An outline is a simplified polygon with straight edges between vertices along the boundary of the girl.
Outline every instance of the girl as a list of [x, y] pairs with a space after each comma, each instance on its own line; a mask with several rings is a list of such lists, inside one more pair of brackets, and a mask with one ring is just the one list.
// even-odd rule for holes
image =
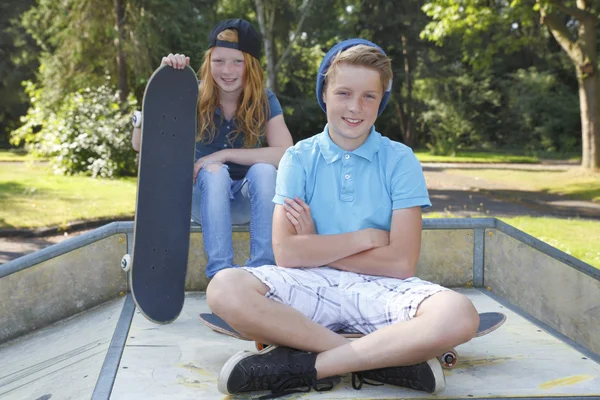
[[[250, 223], [250, 255], [244, 264], [249, 268], [275, 263], [272, 249], [271, 234], [272, 217], [274, 206], [272, 202], [275, 192], [276, 169], [284, 151], [294, 143], [283, 118], [281, 106], [274, 93], [264, 89], [262, 68], [259, 61], [262, 45], [260, 37], [250, 23], [242, 19], [221, 21], [210, 33], [209, 48], [204, 57], [200, 72], [198, 115], [198, 130], [196, 140], [196, 161], [194, 167], [194, 183], [192, 205], [192, 221], [202, 224], [204, 247], [207, 258], [206, 274], [209, 279], [221, 269], [238, 266], [233, 263], [232, 224]], [[161, 64], [182, 70], [191, 60], [183, 54], [170, 54], [163, 58]], [[133, 137], [133, 147], [138, 151], [141, 138], [141, 130], [136, 128]]]

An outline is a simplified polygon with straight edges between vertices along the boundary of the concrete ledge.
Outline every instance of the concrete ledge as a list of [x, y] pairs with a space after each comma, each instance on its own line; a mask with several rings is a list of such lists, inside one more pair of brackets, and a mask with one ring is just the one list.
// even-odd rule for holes
[[[126, 234], [116, 234], [86, 244], [51, 258], [40, 260], [37, 264], [11, 271], [0, 278], [0, 343], [68, 317], [112, 299], [127, 291], [127, 278], [119, 267], [122, 254], [126, 251]], [[80, 238], [73, 238], [74, 244], [81, 244]], [[75, 245], [71, 243], [61, 248], [68, 248]]]
[[429, 230], [423, 230], [421, 252], [417, 268], [417, 277], [436, 283], [446, 287], [473, 287], [474, 266], [474, 234], [473, 229], [437, 229]]
[[600, 270], [544, 242], [499, 220], [495, 220], [495, 228], [521, 242], [553, 258], [558, 260], [567, 265], [574, 268], [595, 279], [600, 281]]
[[133, 230], [133, 223], [129, 222], [115, 222], [81, 235], [64, 241], [41, 250], [24, 256], [0, 265], [0, 279], [14, 273], [75, 250], [118, 233], [126, 233]]
[[485, 253], [484, 284], [493, 292], [559, 332], [595, 353], [600, 354], [600, 280], [596, 277], [597, 273], [589, 270], [590, 266], [584, 263], [573, 265], [573, 261], [557, 253], [557, 249], [549, 248], [541, 249], [539, 243], [521, 240], [496, 229], [485, 229]]

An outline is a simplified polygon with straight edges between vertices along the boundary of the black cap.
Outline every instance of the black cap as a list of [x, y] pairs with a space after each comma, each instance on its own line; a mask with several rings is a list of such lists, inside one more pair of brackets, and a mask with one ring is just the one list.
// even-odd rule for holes
[[[261, 55], [262, 43], [262, 39], [259, 34], [249, 22], [243, 19], [230, 19], [219, 22], [212, 30], [209, 37], [209, 44], [208, 49], [216, 46], [237, 49], [253, 56], [258, 59]], [[238, 43], [217, 40], [217, 36], [226, 29], [234, 29], [238, 31]]]

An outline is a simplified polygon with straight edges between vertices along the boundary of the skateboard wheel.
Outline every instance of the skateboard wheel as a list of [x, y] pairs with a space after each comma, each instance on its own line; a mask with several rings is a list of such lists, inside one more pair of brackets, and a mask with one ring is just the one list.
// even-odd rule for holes
[[456, 352], [454, 351], [447, 351], [439, 357], [438, 358], [441, 363], [443, 368], [449, 369], [454, 367], [457, 363], [458, 356]]
[[126, 254], [122, 257], [121, 264], [121, 268], [122, 268], [124, 272], [128, 272], [130, 270], [131, 264], [131, 258], [130, 254]]

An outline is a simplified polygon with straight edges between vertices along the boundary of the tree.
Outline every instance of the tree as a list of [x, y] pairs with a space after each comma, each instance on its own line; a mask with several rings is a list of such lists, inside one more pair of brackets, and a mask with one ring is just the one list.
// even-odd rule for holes
[[127, 63], [124, 50], [125, 34], [125, 0], [114, 0], [115, 30], [116, 34], [114, 39], [116, 50], [116, 63], [117, 67], [119, 100], [121, 104], [125, 104], [127, 100], [129, 89], [127, 78]]
[[390, 122], [387, 131], [392, 139], [401, 141], [411, 147], [415, 147], [419, 142], [419, 134], [416, 124], [417, 115], [419, 111], [419, 100], [415, 98], [414, 83], [424, 72], [422, 67], [424, 54], [432, 45], [420, 39], [420, 33], [427, 23], [427, 19], [421, 8], [422, 0], [406, 0], [395, 2], [383, 0], [360, 1], [360, 9], [355, 10], [358, 20], [358, 28], [361, 36], [372, 40], [383, 48], [391, 59], [394, 76], [391, 100], [388, 113], [393, 113], [393, 123]]
[[[598, 3], [591, 0], [515, 0], [509, 5], [504, 1], [465, 0], [460, 2], [445, 0], [427, 1], [424, 10], [433, 20], [423, 31], [423, 36], [441, 45], [446, 37], [457, 35], [462, 38], [465, 51], [470, 44], [490, 40], [483, 53], [475, 55], [465, 53], [465, 57], [474, 65], [481, 68], [489, 67], [494, 56], [501, 52], [513, 52], [530, 43], [535, 36], [522, 33], [536, 26], [533, 22], [536, 15], [540, 16], [542, 24], [546, 26], [556, 41], [568, 56], [575, 68], [579, 92], [581, 127], [582, 157], [582, 167], [589, 169], [600, 169], [600, 80], [597, 69], [597, 26], [600, 9]], [[502, 31], [496, 31], [496, 36], [489, 38], [490, 26], [504, 26]]]
[[[538, 0], [536, 6], [540, 11], [542, 23], [547, 26], [556, 40], [567, 54], [575, 67], [579, 90], [582, 132], [582, 167], [590, 169], [600, 169], [600, 77], [598, 73], [597, 48], [597, 27], [600, 9], [599, 3], [591, 0], [577, 0], [574, 5], [572, 1], [544, 1]], [[569, 28], [573, 25], [576, 29]]]
[[[209, 0], [181, 0], [175, 8], [169, 0], [37, 0], [33, 7], [23, 14], [22, 25], [41, 49], [38, 54], [40, 67], [35, 82], [26, 82], [28, 98], [32, 101], [22, 127], [12, 132], [12, 144], [27, 143], [28, 147], [53, 158], [58, 172], [67, 173], [85, 172], [97, 176], [110, 176], [130, 173], [133, 153], [127, 139], [130, 135], [129, 118], [137, 103], [130, 93], [135, 92], [139, 101], [148, 78], [160, 62], [160, 57], [171, 52], [184, 52], [197, 62], [212, 22], [211, 18], [214, 14], [214, 2]], [[207, 14], [201, 14], [199, 9], [205, 2], [209, 5], [201, 9]]]
[[[296, 4], [290, 4], [286, 2], [270, 0], [254, 0], [259, 28], [263, 39], [266, 59], [267, 79], [267, 87], [272, 91], [278, 93], [277, 79], [277, 75], [290, 53], [292, 47], [302, 31], [303, 25], [308, 15], [313, 0], [303, 0], [298, 8], [299, 14], [294, 32], [290, 36], [289, 31], [286, 32], [289, 36], [287, 44], [280, 57], [277, 57], [276, 36], [276, 31], [275, 22], [278, 20], [285, 20], [280, 15], [291, 9], [295, 9]], [[290, 20], [294, 20], [294, 18], [286, 20], [286, 25], [288, 25]]]
[[18, 127], [20, 116], [26, 113], [29, 102], [28, 96], [24, 93], [21, 82], [33, 78], [38, 67], [37, 58], [39, 51], [33, 39], [29, 37], [19, 23], [20, 15], [33, 4], [33, 0], [4, 0], [0, 5], [0, 146], [7, 146], [10, 132]]
[[115, 22], [112, 2], [101, 0], [68, 0], [60, 2], [53, 0], [40, 0], [23, 15], [23, 25], [29, 34], [34, 38], [41, 49], [40, 59], [40, 69], [38, 78], [50, 103], [58, 104], [66, 93], [91, 85], [99, 85], [103, 83], [106, 75], [112, 75], [115, 70], [116, 51], [113, 36]]
[[214, 0], [180, 0], [175, 7], [170, 0], [38, 0], [35, 6], [23, 15], [23, 25], [42, 50], [40, 57], [41, 66], [38, 81], [45, 91], [44, 95], [51, 104], [59, 102], [65, 94], [85, 87], [103, 85], [108, 75], [119, 92], [120, 100], [125, 101], [128, 92], [133, 91], [140, 98], [148, 78], [160, 62], [160, 57], [171, 52], [185, 52], [197, 62], [212, 23], [211, 18], [214, 13]]

